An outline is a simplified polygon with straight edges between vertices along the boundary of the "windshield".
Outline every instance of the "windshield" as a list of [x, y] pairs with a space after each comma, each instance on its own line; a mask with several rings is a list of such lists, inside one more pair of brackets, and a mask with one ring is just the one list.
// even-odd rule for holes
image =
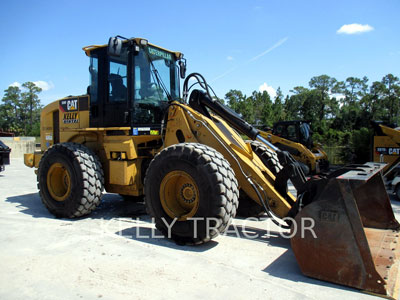
[[309, 139], [310, 135], [310, 126], [306, 123], [302, 123], [300, 126], [300, 132], [302, 141], [307, 141]]
[[307, 123], [302, 123], [300, 126], [300, 143], [307, 147], [309, 149], [311, 149], [313, 145], [312, 136], [312, 132], [309, 124]]
[[161, 124], [163, 108], [165, 108], [170, 97], [171, 100], [179, 100], [179, 73], [175, 57], [172, 53], [150, 46], [145, 46], [134, 58], [134, 106], [135, 110], [134, 117], [134, 122], [138, 124]]
[[168, 93], [171, 97], [173, 101], [179, 99], [179, 80], [177, 67], [175, 58], [173, 54], [163, 50], [149, 46], [147, 46], [144, 51], [140, 51], [138, 55], [135, 58], [135, 100], [140, 101], [146, 100], [151, 101], [168, 101]]

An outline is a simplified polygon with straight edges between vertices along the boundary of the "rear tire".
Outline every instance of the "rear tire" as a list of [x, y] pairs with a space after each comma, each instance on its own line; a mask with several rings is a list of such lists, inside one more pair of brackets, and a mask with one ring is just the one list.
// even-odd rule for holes
[[[164, 235], [180, 244], [199, 244], [207, 242], [226, 230], [236, 213], [238, 202], [238, 184], [233, 171], [223, 156], [215, 150], [205, 145], [194, 143], [183, 143], [168, 147], [155, 156], [146, 172], [145, 183], [145, 200], [147, 211], [155, 220], [156, 226]], [[173, 224], [169, 233], [167, 227]]]
[[252, 149], [262, 161], [267, 168], [275, 175], [279, 173], [282, 169], [283, 168], [279, 161], [277, 154], [271, 149], [264, 144], [258, 141], [250, 141], [250, 144]]
[[37, 175], [39, 193], [43, 203], [50, 212], [57, 217], [62, 218], [71, 218], [80, 217], [89, 214], [100, 204], [102, 193], [104, 186], [104, 177], [100, 162], [95, 154], [86, 147], [80, 144], [70, 143], [61, 143], [50, 147], [44, 154], [40, 161]]

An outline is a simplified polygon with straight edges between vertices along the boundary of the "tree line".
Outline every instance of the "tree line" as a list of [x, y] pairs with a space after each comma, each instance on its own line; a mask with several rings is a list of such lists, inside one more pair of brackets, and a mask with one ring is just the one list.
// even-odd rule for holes
[[250, 123], [255, 125], [272, 127], [275, 122], [289, 120], [305, 120], [310, 121], [314, 140], [328, 146], [343, 146], [341, 154], [343, 161], [350, 162], [363, 162], [371, 160], [371, 137], [373, 133], [370, 126], [370, 120], [381, 120], [391, 124], [395, 123], [399, 124], [400, 118], [400, 83], [399, 78], [391, 74], [387, 74], [381, 81], [375, 81], [368, 85], [368, 78], [349, 77], [343, 81], [339, 81], [335, 78], [325, 75], [316, 76], [311, 78], [307, 87], [297, 86], [290, 90], [291, 95], [284, 96], [279, 87], [273, 100], [267, 92], [254, 92], [249, 96], [244, 95], [240, 90], [230, 90], [225, 96], [225, 103]]
[[[370, 84], [368, 78], [349, 77], [343, 81], [339, 81], [335, 78], [325, 75], [316, 76], [311, 78], [307, 87], [297, 86], [290, 90], [290, 95], [284, 96], [279, 87], [273, 99], [266, 91], [262, 92], [255, 91], [249, 96], [244, 95], [240, 90], [230, 90], [225, 96], [225, 103], [242, 116], [245, 120], [254, 125], [271, 127], [276, 121], [295, 120], [306, 120], [311, 122], [314, 141], [320, 142], [326, 146], [342, 146], [344, 150], [342, 151], [343, 161], [349, 162], [353, 160], [361, 162], [370, 160], [371, 136], [370, 120], [380, 120], [400, 124], [400, 78], [388, 73], [381, 81], [375, 81]], [[20, 86], [10, 86], [6, 89], [0, 105], [0, 130], [12, 132], [16, 135], [35, 136], [40, 136], [40, 114], [42, 107], [39, 96], [41, 89], [32, 82], [26, 82]]]
[[0, 131], [12, 132], [17, 136], [40, 136], [40, 113], [42, 108], [38, 94], [43, 90], [32, 82], [26, 82], [21, 85], [21, 88], [17, 86], [10, 86], [4, 91], [4, 95], [2, 99], [2, 103], [0, 105]]

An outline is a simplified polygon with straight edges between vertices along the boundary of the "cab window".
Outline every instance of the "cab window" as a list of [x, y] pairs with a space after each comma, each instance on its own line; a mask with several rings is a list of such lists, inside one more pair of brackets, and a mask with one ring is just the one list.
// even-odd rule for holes
[[91, 103], [97, 103], [98, 99], [98, 60], [97, 56], [92, 56], [90, 59], [89, 74], [90, 72], [90, 84], [88, 90], [88, 94], [90, 95], [90, 99]]
[[285, 127], [281, 125], [280, 125], [276, 126], [276, 127], [274, 131], [274, 134], [278, 136], [285, 136]]
[[300, 125], [300, 135], [302, 143], [304, 140], [304, 142], [308, 141], [308, 140], [310, 136], [310, 128], [308, 124], [306, 123], [304, 123]]
[[174, 62], [166, 59], [152, 56], [148, 51], [149, 50], [145, 48], [135, 56], [134, 79], [134, 99], [133, 108], [134, 106], [133, 121], [134, 124], [160, 124], [162, 120], [165, 107], [168, 105], [168, 98], [167, 93], [176, 95], [175, 90], [172, 86], [171, 74], [171, 68], [175, 71]]
[[293, 141], [297, 141], [296, 125], [288, 125], [287, 128], [287, 137], [288, 139]]
[[127, 102], [127, 52], [125, 47], [123, 52], [122, 52], [120, 57], [116, 58], [110, 58], [109, 64], [108, 83], [108, 102]]

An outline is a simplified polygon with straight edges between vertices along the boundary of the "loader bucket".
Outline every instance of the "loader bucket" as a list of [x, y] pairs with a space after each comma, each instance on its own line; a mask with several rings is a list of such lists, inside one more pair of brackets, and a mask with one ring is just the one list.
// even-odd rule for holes
[[[400, 278], [399, 274], [400, 252], [399, 224], [396, 220], [380, 173], [386, 164], [367, 163], [339, 176], [325, 179], [320, 181], [319, 191], [315, 199], [298, 213], [295, 218], [297, 229], [292, 225], [292, 234], [291, 245], [302, 272], [307, 276], [359, 289], [388, 298], [397, 299], [398, 295]], [[302, 222], [308, 226], [314, 222], [313, 231], [301, 227]]]

